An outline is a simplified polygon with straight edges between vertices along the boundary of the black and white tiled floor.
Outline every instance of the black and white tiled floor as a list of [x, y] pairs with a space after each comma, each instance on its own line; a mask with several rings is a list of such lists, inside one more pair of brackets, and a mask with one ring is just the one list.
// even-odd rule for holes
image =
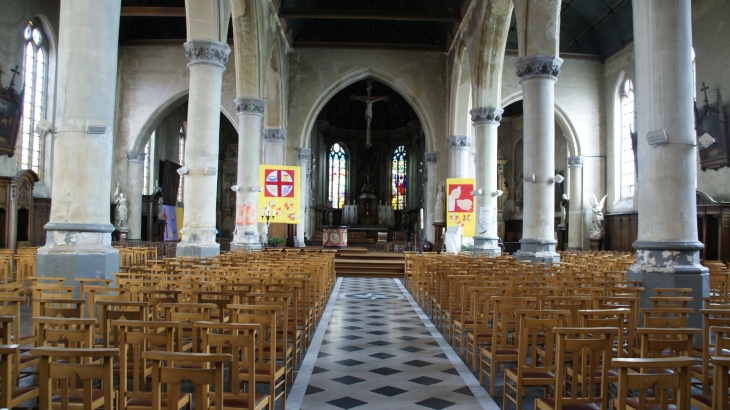
[[328, 323], [318, 328], [287, 400], [287, 409], [399, 409], [499, 409], [478, 381], [431, 323], [398, 280], [375, 278], [339, 278], [321, 323]]

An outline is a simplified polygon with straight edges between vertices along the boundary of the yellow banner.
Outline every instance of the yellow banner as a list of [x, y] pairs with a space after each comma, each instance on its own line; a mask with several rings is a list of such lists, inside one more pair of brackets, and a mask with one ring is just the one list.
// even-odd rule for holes
[[269, 217], [268, 222], [275, 223], [279, 223], [296, 224], [300, 222], [300, 167], [272, 165], [260, 165], [259, 178], [259, 186], [263, 187], [259, 195], [258, 204], [259, 210], [258, 214], [259, 222], [267, 222], [266, 217]]
[[470, 194], [474, 189], [474, 178], [448, 178], [446, 182], [447, 212], [447, 228], [457, 226], [461, 226], [463, 230], [462, 235], [465, 237], [473, 237], [475, 232], [475, 198]]

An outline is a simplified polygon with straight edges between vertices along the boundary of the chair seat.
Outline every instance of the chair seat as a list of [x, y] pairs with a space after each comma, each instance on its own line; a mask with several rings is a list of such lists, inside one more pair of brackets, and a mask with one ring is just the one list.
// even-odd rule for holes
[[20, 363], [21, 364], [22, 364], [38, 359], [36, 356], [28, 354], [21, 354], [19, 359]]
[[[68, 394], [68, 402], [74, 404], [83, 404], [84, 400], [84, 396], [81, 394]], [[101, 389], [93, 389], [91, 394], [93, 402], [94, 401], [104, 398], [104, 391]], [[52, 395], [52, 402], [57, 403], [61, 401], [61, 395]]]
[[[127, 403], [127, 407], [151, 408], [152, 404], [152, 396], [151, 395], [147, 396], [140, 396], [131, 398]], [[190, 394], [184, 393], [180, 393], [178, 396], [178, 404], [183, 404], [189, 402]], [[161, 407], [166, 409], [167, 405], [167, 398], [165, 394], [161, 399]]]
[[38, 395], [38, 391], [37, 388], [30, 386], [25, 386], [21, 387], [14, 387], [12, 390], [12, 398], [18, 398], [31, 392], [36, 391], [36, 394], [30, 396], [29, 399]]
[[[702, 375], [704, 371], [704, 367], [701, 365], [696, 365], [691, 367], [691, 371], [698, 374]], [[708, 376], [711, 380], [714, 374], [714, 369], [711, 367], [709, 367], [708, 372]]]
[[494, 353], [498, 355], [518, 355], [519, 353], [518, 349], [497, 349], [496, 352], [493, 352], [491, 347], [487, 347], [489, 348], [484, 348], [484, 350], [491, 354]]
[[537, 371], [524, 371], [523, 374], [523, 378], [537, 379], [554, 378], [555, 376], [553, 372], [549, 371], [539, 371], [535, 370]]
[[[594, 404], [580, 403], [567, 403], [563, 402], [561, 408], [563, 410], [596, 410], [600, 408]], [[542, 398], [537, 400], [538, 401], [543, 403], [551, 408], [555, 408], [555, 398]]]
[[[639, 403], [638, 398], [628, 398], [627, 401], [627, 406], [631, 408], [638, 409], [639, 407]], [[660, 404], [648, 404], [647, 402], [646, 406], [646, 410], [661, 410], [662, 408]], [[669, 405], [667, 410], [675, 410], [677, 409], [675, 405]]]
[[695, 400], [703, 405], [707, 406], [708, 407], [712, 407], [712, 395], [710, 394], [692, 394], [691, 396], [692, 400]]
[[[257, 375], [271, 375], [270, 366], [267, 362], [262, 364], [257, 364], [255, 367], [255, 371]], [[277, 378], [282, 376], [285, 374], [286, 368], [285, 366], [281, 366], [277, 365], [275, 368], [275, 375]], [[244, 365], [239, 368], [239, 373], [242, 374], [247, 375], [249, 370], [249, 365]], [[266, 381], [261, 380], [262, 383]], [[257, 384], [259, 381], [257, 378]]]
[[[269, 395], [263, 394], [256, 394], [254, 399], [255, 403], [253, 407], [249, 405], [249, 400], [247, 395], [225, 395], [223, 400], [224, 408], [249, 409], [258, 408], [268, 403], [269, 399]], [[211, 408], [215, 406], [215, 399], [213, 399], [210, 404]]]

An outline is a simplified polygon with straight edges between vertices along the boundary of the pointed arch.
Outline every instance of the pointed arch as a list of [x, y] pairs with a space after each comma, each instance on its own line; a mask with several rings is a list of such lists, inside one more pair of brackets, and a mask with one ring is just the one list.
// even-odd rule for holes
[[265, 73], [264, 97], [266, 100], [266, 108], [264, 112], [264, 128], [285, 128], [285, 118], [284, 94], [282, 76], [282, 65], [279, 42], [275, 40], [271, 46]]
[[328, 101], [344, 88], [358, 81], [368, 78], [372, 78], [387, 85], [399, 93], [413, 108], [421, 122], [422, 128], [425, 134], [426, 146], [426, 151], [435, 150], [437, 146], [435, 138], [435, 132], [432, 121], [428, 115], [423, 103], [416, 97], [414, 92], [400, 82], [395, 78], [379, 70], [371, 68], [365, 68], [352, 71], [343, 75], [340, 80], [335, 82], [325, 89], [310, 108], [305, 121], [302, 133], [299, 137], [299, 146], [308, 148], [311, 144], [311, 133], [315, 125], [316, 119]]
[[450, 121], [450, 135], [471, 135], [471, 124], [469, 112], [472, 106], [472, 75], [467, 46], [463, 42], [459, 44], [456, 50], [451, 89], [451, 107], [453, 108], [450, 112], [451, 116]]

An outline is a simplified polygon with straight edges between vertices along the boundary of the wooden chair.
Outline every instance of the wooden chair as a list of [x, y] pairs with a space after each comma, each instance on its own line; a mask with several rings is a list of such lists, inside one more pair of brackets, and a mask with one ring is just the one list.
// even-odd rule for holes
[[256, 372], [249, 372], [247, 378], [241, 380], [239, 372], [235, 370], [245, 366], [255, 366], [258, 357], [263, 357], [264, 344], [259, 342], [257, 347], [256, 341], [262, 330], [261, 325], [253, 324], [204, 322], [196, 322], [195, 326], [201, 329], [201, 347], [204, 353], [216, 353], [231, 352], [233, 360], [229, 368], [229, 378], [228, 389], [223, 398], [223, 409], [260, 410], [269, 405], [271, 395], [265, 394], [257, 394], [255, 390], [256, 380]]
[[[206, 409], [223, 410], [224, 384], [224, 364], [232, 362], [232, 354], [192, 353], [148, 351], [142, 353], [142, 359], [151, 361], [152, 367], [152, 395], [151, 410], [162, 410], [162, 384], [167, 385], [167, 397], [176, 397], [180, 395], [180, 386], [183, 381], [191, 381], [194, 385], [194, 409]], [[201, 366], [195, 368], [185, 367], [181, 368], [173, 366], [175, 362], [197, 363]], [[167, 402], [167, 410], [177, 410], [176, 403]], [[212, 404], [209, 397], [211, 385], [214, 389], [214, 400]]]
[[728, 410], [730, 407], [728, 396], [728, 390], [730, 387], [730, 357], [726, 356], [713, 356], [711, 359], [715, 369], [714, 378], [714, 386], [712, 408], [716, 410]]
[[[142, 359], [142, 353], [146, 351], [161, 351], [174, 352], [177, 347], [181, 346], [181, 324], [177, 322], [157, 321], [115, 320], [111, 322], [111, 326], [119, 329], [118, 335], [120, 339], [114, 344], [120, 348], [119, 371], [119, 396], [120, 410], [142, 410], [151, 407], [152, 401], [152, 392], [145, 390], [146, 379], [152, 374], [152, 364]], [[172, 406], [177, 410], [190, 405], [190, 395], [179, 393], [176, 401]], [[163, 393], [160, 404], [165, 408], [169, 407], [167, 394]], [[132, 381], [131, 389], [127, 388], [130, 377]]]
[[[240, 377], [249, 378], [252, 371], [257, 375], [256, 382], [261, 384], [265, 383], [269, 385], [270, 394], [269, 409], [273, 410], [275, 401], [281, 398], [282, 410], [285, 410], [287, 377], [285, 365], [277, 365], [276, 360], [277, 328], [278, 319], [277, 315], [278, 309], [274, 309], [270, 306], [242, 305], [229, 305], [229, 309], [235, 323], [254, 323], [263, 326], [260, 339], [264, 344], [263, 354], [253, 368], [243, 365], [239, 370]], [[277, 395], [277, 389], [282, 390]]]
[[[554, 351], [554, 337], [553, 332], [554, 328], [565, 327], [570, 311], [542, 310], [521, 310], [517, 312], [519, 320], [519, 331], [514, 335], [518, 339], [519, 353], [517, 363], [517, 367], [504, 369], [504, 394], [503, 409], [507, 410], [509, 401], [513, 402], [518, 410], [522, 409], [522, 399], [526, 387], [544, 387], [546, 397], [548, 391], [554, 384], [555, 372], [555, 364], [553, 359]], [[514, 392], [514, 397], [509, 394]]]
[[491, 345], [486, 346], [481, 349], [480, 374], [480, 384], [484, 384], [484, 376], [488, 376], [490, 385], [490, 394], [494, 395], [496, 371], [497, 365], [509, 362], [516, 362], [518, 358], [518, 348], [517, 341], [514, 337], [517, 327], [517, 318], [516, 314], [517, 310], [522, 310], [535, 308], [536, 300], [534, 297], [493, 297], [492, 337]]
[[166, 321], [176, 321], [182, 323], [182, 347], [177, 350], [183, 352], [200, 352], [200, 336], [195, 330], [193, 326], [194, 322], [200, 321], [209, 322], [213, 311], [218, 307], [214, 304], [206, 303], [163, 303], [158, 306], [164, 311]]
[[117, 335], [113, 333], [110, 324], [111, 320], [147, 320], [148, 304], [145, 302], [134, 302], [110, 300], [102, 300], [95, 303], [98, 314], [98, 323], [99, 333], [101, 337], [101, 346], [106, 347], [113, 347], [113, 341], [119, 339]]
[[[100, 408], [107, 410], [113, 410], [116, 399], [116, 392], [113, 386], [113, 358], [119, 357], [119, 349], [67, 348], [37, 347], [32, 349], [30, 353], [40, 358], [39, 371], [39, 409], [59, 409], [64, 410], [77, 409], [90, 410]], [[71, 358], [71, 363], [54, 362], [57, 357]], [[82, 389], [77, 390], [72, 387], [77, 379], [81, 380]], [[54, 391], [54, 381], [60, 382], [60, 392]], [[93, 380], [99, 380], [102, 388], [94, 388]]]
[[18, 361], [16, 358], [20, 355], [19, 344], [2, 344], [0, 347], [0, 408], [6, 409], [10, 409], [35, 398], [39, 396], [39, 390], [33, 386], [18, 386], [16, 375], [17, 371], [14, 363]]
[[492, 330], [490, 327], [492, 316], [492, 305], [491, 298], [494, 296], [504, 296], [505, 289], [494, 287], [475, 287], [471, 289], [473, 293], [472, 298], [473, 312], [472, 320], [474, 324], [472, 331], [467, 333], [466, 365], [470, 362], [469, 358], [472, 357], [472, 370], [477, 371], [480, 361], [479, 350], [492, 340]]
[[[555, 328], [554, 332], [556, 336], [556, 365], [554, 385], [555, 398], [548, 398], [536, 399], [534, 408], [540, 410], [585, 409], [595, 409], [608, 410], [608, 378], [609, 365], [613, 347], [613, 335], [619, 332], [618, 328], [603, 327], [599, 328]], [[567, 368], [573, 369], [571, 373], [585, 375], [586, 381], [583, 389], [579, 389], [574, 385], [572, 389], [567, 389], [568, 383], [566, 382]], [[601, 386], [597, 390], [594, 386]]]
[[[698, 363], [698, 359], [689, 357], [671, 357], [669, 358], [620, 358], [611, 360], [611, 365], [618, 369], [618, 384], [617, 397], [614, 401], [614, 407], [618, 410], [643, 410], [648, 408], [665, 410], [674, 409], [690, 409], [690, 367]], [[651, 390], [653, 395], [649, 396]], [[639, 372], [634, 371], [639, 368]]]

